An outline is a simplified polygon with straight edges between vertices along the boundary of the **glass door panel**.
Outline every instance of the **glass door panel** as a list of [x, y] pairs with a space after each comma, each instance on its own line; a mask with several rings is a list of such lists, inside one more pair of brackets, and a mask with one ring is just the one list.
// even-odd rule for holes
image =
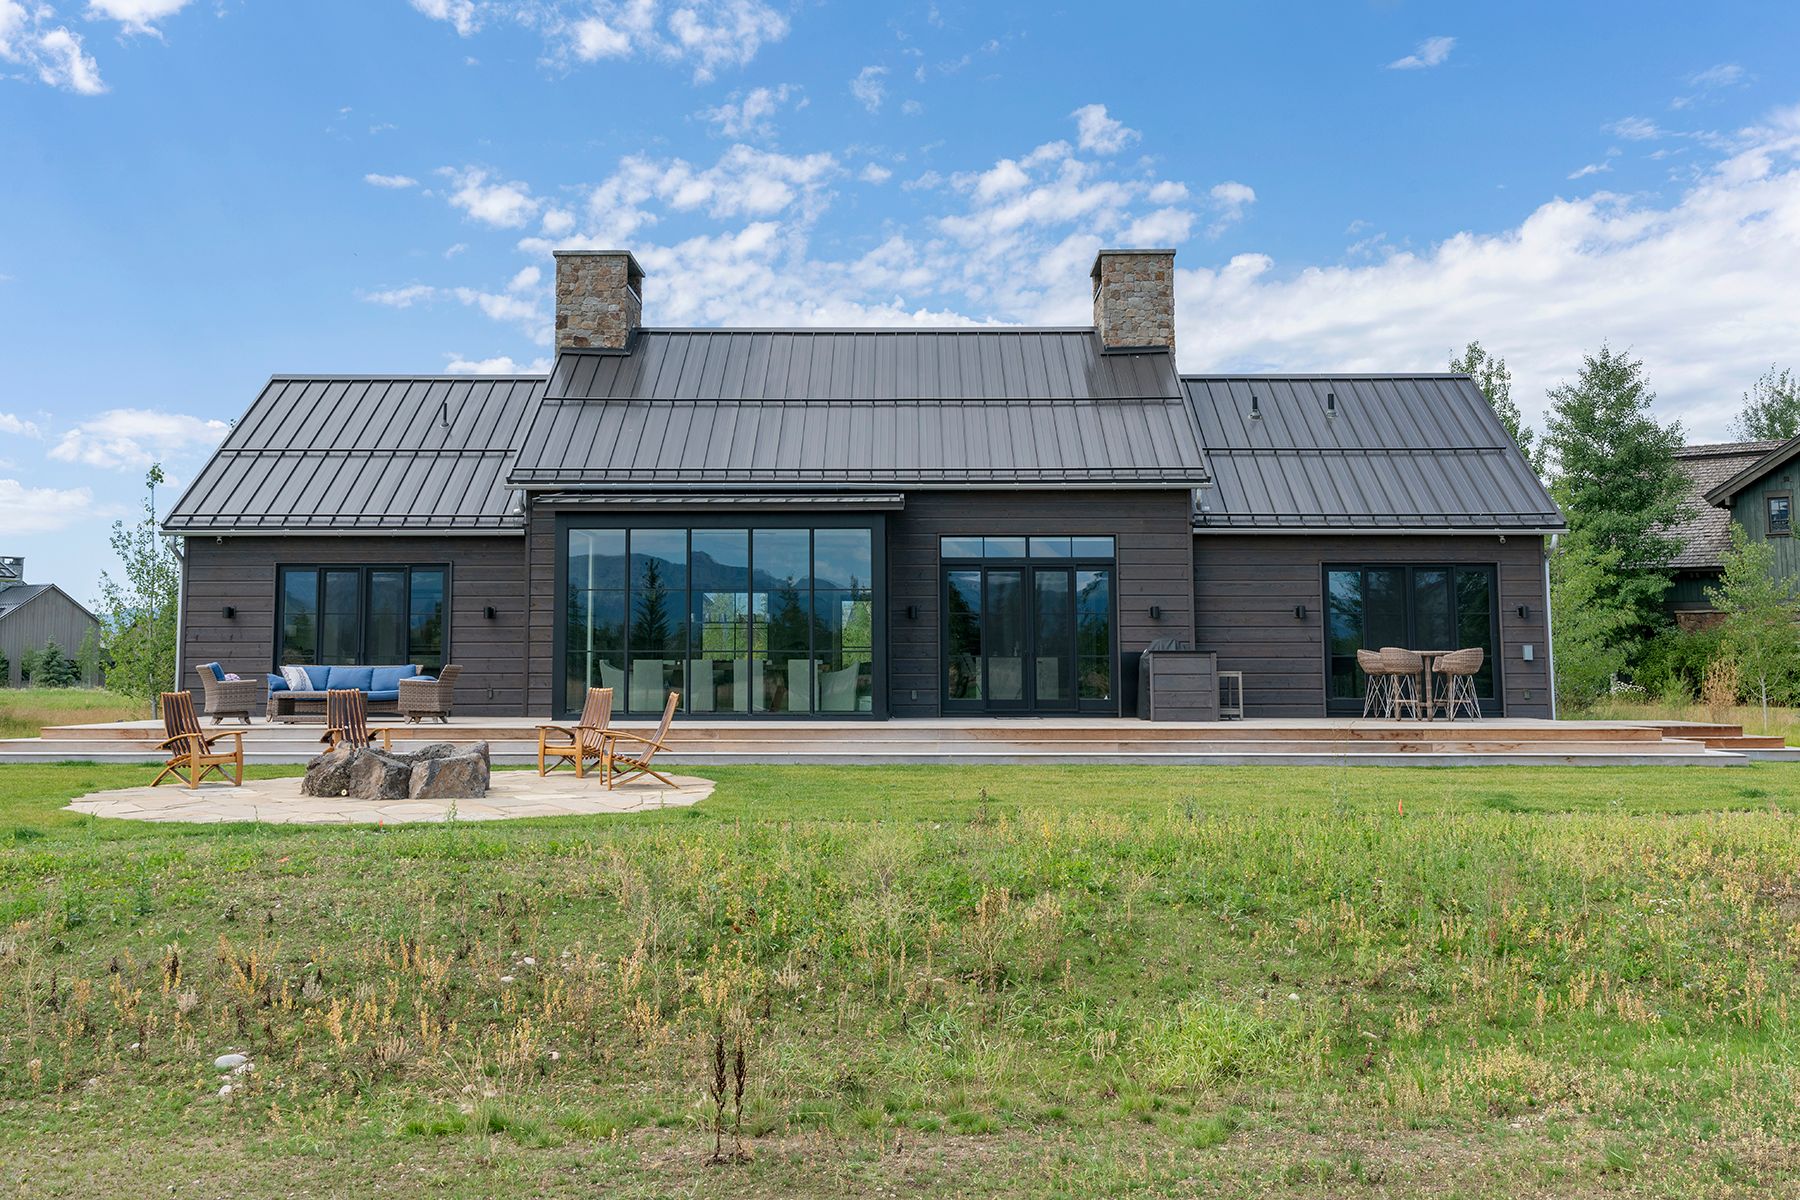
[[409, 662], [406, 620], [407, 571], [382, 569], [368, 571], [368, 597], [366, 607], [365, 656], [368, 664], [381, 665]]
[[1032, 681], [1035, 691], [1035, 706], [1044, 709], [1074, 709], [1076, 698], [1074, 684], [1075, 660], [1075, 637], [1072, 600], [1073, 573], [1066, 569], [1046, 570], [1033, 571], [1033, 663]]
[[322, 572], [323, 596], [321, 619], [320, 660], [321, 665], [353, 665], [359, 662], [359, 594], [361, 585], [360, 570], [328, 569]]
[[1077, 654], [1078, 694], [1083, 707], [1106, 707], [1113, 704], [1113, 683], [1112, 679], [1113, 641], [1111, 592], [1112, 572], [1109, 568], [1080, 569], [1076, 573]]
[[1026, 622], [1023, 572], [1019, 570], [990, 570], [986, 572], [984, 661], [986, 669], [987, 697], [990, 707], [1025, 707]]
[[1420, 650], [1450, 650], [1477, 646], [1485, 650], [1483, 668], [1476, 678], [1476, 690], [1486, 712], [1497, 713], [1501, 710], [1496, 694], [1495, 570], [1488, 565], [1447, 566], [1385, 566], [1328, 568], [1324, 574], [1328, 621], [1326, 654], [1328, 707], [1335, 712], [1359, 712], [1366, 680], [1355, 662], [1355, 650], [1397, 646]]
[[1356, 650], [1366, 648], [1363, 573], [1360, 569], [1329, 570], [1326, 581], [1326, 598], [1328, 618], [1328, 693], [1331, 698], [1352, 698], [1360, 694], [1364, 685], [1363, 676], [1356, 659]]
[[1413, 650], [1456, 650], [1457, 632], [1454, 616], [1454, 598], [1451, 586], [1452, 571], [1448, 568], [1415, 568], [1413, 572], [1414, 638]]
[[947, 619], [946, 664], [946, 702], [953, 704], [979, 703], [983, 698], [981, 663], [982, 647], [982, 573], [979, 569], [947, 571], [945, 598]]

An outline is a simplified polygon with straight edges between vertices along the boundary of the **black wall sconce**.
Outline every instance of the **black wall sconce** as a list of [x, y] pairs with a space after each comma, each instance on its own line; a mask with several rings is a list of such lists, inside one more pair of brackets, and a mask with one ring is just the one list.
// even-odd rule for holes
[[1155, 620], [1161, 619], [1162, 613], [1160, 606], [1156, 605], [1151, 605], [1148, 611], [1150, 619]]
[[919, 617], [919, 606], [916, 604], [907, 604], [904, 610], [905, 615], [908, 620], [917, 620]]
[[226, 619], [233, 619], [235, 616], [235, 607], [228, 605], [222, 608], [222, 616]]
[[496, 608], [492, 606], [485, 606], [483, 612], [484, 618], [488, 620], [494, 620], [497, 616]]
[[1305, 620], [1307, 615], [1307, 610], [1304, 604], [1294, 606], [1294, 615], [1297, 620]]
[[1517, 615], [1522, 620], [1529, 620], [1531, 613], [1530, 605], [1520, 605], [1517, 609]]

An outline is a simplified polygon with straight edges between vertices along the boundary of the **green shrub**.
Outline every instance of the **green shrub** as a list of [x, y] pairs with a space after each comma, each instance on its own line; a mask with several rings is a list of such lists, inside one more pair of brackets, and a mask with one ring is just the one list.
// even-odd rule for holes
[[1665, 703], [1680, 704], [1689, 702], [1698, 694], [1708, 664], [1720, 654], [1721, 636], [1719, 628], [1689, 631], [1674, 626], [1645, 642], [1631, 668], [1632, 680], [1652, 695], [1660, 697]]
[[32, 681], [39, 686], [54, 688], [72, 687], [77, 681], [77, 665], [63, 651], [55, 640], [51, 638], [33, 658]]
[[10, 682], [10, 662], [4, 652], [0, 650], [0, 687], [7, 686]]

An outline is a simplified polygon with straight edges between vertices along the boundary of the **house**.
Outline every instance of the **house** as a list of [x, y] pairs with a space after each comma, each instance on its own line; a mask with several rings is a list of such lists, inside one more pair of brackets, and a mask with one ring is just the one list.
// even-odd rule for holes
[[52, 640], [72, 659], [90, 632], [99, 637], [98, 619], [54, 584], [25, 582], [23, 557], [0, 557], [0, 652], [8, 664], [5, 672], [0, 672], [0, 686], [19, 686], [23, 681], [21, 666], [25, 655], [41, 650]]
[[628, 251], [556, 253], [556, 356], [548, 377], [278, 376], [271, 379], [165, 520], [183, 543], [181, 661], [250, 672], [289, 662], [462, 664], [458, 711], [473, 715], [572, 714], [588, 685], [613, 685], [627, 714], [653, 715], [676, 689], [689, 716], [861, 718], [1135, 713], [1138, 653], [1160, 638], [1192, 640], [1242, 675], [1248, 716], [1312, 717], [1361, 711], [1358, 646], [1486, 647], [1480, 692], [1494, 714], [1551, 716], [1546, 544], [1563, 518], [1466, 375], [1180, 375], [1175, 367], [1173, 250], [1106, 250], [1093, 263], [1093, 325], [1070, 328], [844, 329], [665, 329], [643, 325], [644, 270]]
[[1702, 628], [1717, 620], [1717, 611], [1706, 593], [1718, 585], [1726, 554], [1731, 548], [1732, 505], [1715, 506], [1707, 496], [1750, 469], [1783, 444], [1776, 440], [1691, 445], [1676, 451], [1675, 459], [1690, 481], [1686, 517], [1662, 531], [1682, 547], [1671, 560], [1672, 585], [1665, 597], [1665, 606], [1682, 629]]

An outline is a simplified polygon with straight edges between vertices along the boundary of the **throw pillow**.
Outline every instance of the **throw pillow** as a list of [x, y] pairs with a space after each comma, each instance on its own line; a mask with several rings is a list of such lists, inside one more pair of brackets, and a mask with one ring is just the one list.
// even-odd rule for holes
[[226, 673], [223, 680], [230, 681], [240, 681], [240, 676], [235, 673]]
[[312, 685], [302, 666], [295, 665], [281, 666], [281, 673], [291, 690], [298, 691], [312, 691]]

